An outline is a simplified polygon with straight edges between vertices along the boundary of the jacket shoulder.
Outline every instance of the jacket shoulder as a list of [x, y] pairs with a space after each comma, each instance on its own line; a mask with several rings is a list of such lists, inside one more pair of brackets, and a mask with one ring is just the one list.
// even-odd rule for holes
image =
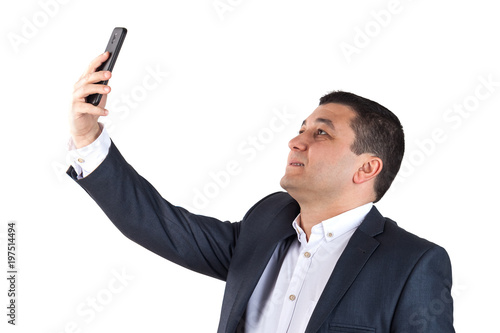
[[277, 192], [270, 194], [260, 200], [250, 208], [250, 210], [245, 214], [244, 221], [252, 218], [253, 216], [258, 215], [272, 216], [277, 214], [284, 209], [290, 209], [299, 213], [300, 209], [298, 203], [286, 192]]
[[446, 261], [450, 260], [447, 252], [443, 247], [427, 239], [418, 236], [410, 232], [399, 226], [396, 222], [389, 218], [385, 218], [384, 232], [377, 236], [376, 239], [380, 242], [380, 246], [384, 249], [386, 253], [389, 252], [398, 257], [403, 257], [407, 259], [408, 263], [417, 262], [423, 257], [431, 254], [436, 255]]

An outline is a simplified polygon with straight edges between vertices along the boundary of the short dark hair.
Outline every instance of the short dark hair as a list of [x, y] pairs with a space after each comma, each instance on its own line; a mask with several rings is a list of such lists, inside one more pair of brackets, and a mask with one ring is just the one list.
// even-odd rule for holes
[[382, 170], [375, 180], [374, 188], [376, 196], [375, 202], [379, 201], [389, 188], [400, 168], [404, 153], [405, 146], [403, 129], [398, 117], [389, 110], [376, 102], [348, 92], [338, 91], [334, 91], [322, 97], [321, 96], [319, 105], [330, 103], [335, 103], [344, 105], [349, 107], [356, 113], [356, 117], [352, 120], [350, 125], [355, 134], [355, 138], [350, 150], [358, 155], [365, 153], [369, 153], [373, 154], [381, 159], [383, 163]]

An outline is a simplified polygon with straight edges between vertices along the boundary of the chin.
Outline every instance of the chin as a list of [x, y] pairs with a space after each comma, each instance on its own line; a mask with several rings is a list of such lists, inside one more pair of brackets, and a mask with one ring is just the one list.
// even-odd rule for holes
[[294, 186], [292, 179], [291, 181], [286, 175], [281, 179], [280, 184], [280, 186], [285, 190], [290, 193], [297, 189], [297, 186]]
[[280, 185], [282, 188], [286, 190], [286, 182], [284, 180], [284, 176], [280, 181]]
[[281, 179], [280, 181], [280, 185], [283, 189], [288, 190], [288, 188], [290, 185], [290, 181], [285, 174]]

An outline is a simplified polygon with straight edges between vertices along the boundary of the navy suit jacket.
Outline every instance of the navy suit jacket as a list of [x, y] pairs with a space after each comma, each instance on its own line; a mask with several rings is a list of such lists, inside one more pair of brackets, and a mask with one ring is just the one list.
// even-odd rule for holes
[[[243, 332], [246, 306], [251, 295], [277, 245], [295, 235], [292, 222], [300, 211], [299, 205], [289, 194], [282, 192], [271, 194], [254, 205], [240, 222], [223, 222], [213, 218], [193, 214], [182, 208], [174, 206], [161, 197], [151, 184], [137, 173], [125, 160], [112, 142], [108, 155], [99, 167], [84, 179], [77, 180], [75, 171], [71, 166], [67, 172], [96, 202], [124, 235], [160, 256], [194, 271], [226, 281], [218, 333]], [[412, 332], [441, 333], [453, 332], [453, 303], [451, 295], [451, 267], [449, 258], [445, 250], [398, 227], [395, 222], [382, 216], [374, 206], [354, 233], [338, 262], [312, 314], [305, 332], [341, 332], [348, 333], [387, 332], [408, 333]]]

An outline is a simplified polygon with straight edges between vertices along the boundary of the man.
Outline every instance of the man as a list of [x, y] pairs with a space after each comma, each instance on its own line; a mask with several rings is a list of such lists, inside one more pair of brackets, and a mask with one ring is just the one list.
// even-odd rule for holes
[[[398, 332], [453, 332], [450, 261], [445, 249], [405, 231], [389, 219], [383, 217], [373, 205], [384, 195], [399, 169], [404, 151], [404, 136], [400, 122], [394, 114], [377, 103], [350, 93], [334, 92], [321, 98], [319, 107], [303, 122], [299, 134], [289, 142], [290, 153], [281, 185], [287, 192], [274, 193], [263, 199], [249, 210], [241, 222], [231, 223], [193, 214], [168, 202], [126, 162], [97, 119], [108, 114], [104, 107], [110, 88], [95, 83], [111, 78], [110, 72], [96, 72], [96, 68], [109, 56], [105, 53], [94, 60], [75, 86], [70, 120], [74, 161], [67, 173], [89, 193], [116, 226], [129, 238], [161, 256], [192, 270], [226, 281], [226, 285], [218, 332]], [[97, 108], [85, 102], [85, 96], [100, 92], [104, 98]]]

